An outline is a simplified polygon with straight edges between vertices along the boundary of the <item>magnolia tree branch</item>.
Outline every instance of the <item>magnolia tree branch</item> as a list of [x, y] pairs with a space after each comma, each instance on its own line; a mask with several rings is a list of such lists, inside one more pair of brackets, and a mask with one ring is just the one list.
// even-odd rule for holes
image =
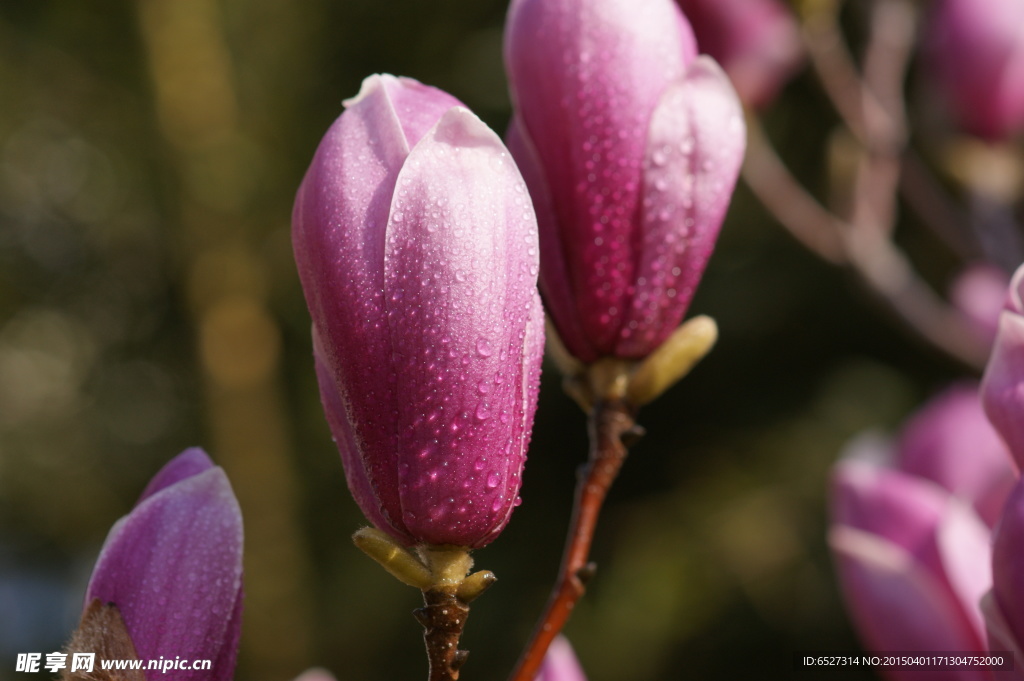
[[573, 515], [558, 577], [550, 598], [528, 644], [511, 676], [509, 681], [533, 681], [540, 667], [548, 647], [567, 622], [576, 603], [584, 595], [587, 582], [597, 567], [589, 561], [589, 553], [599, 515], [607, 493], [618, 474], [628, 454], [627, 443], [640, 434], [631, 407], [623, 400], [598, 400], [590, 412], [588, 427], [591, 445], [588, 462], [581, 468], [576, 490]]
[[933, 292], [920, 278], [909, 261], [882, 229], [858, 229], [837, 217], [818, 203], [791, 174], [768, 141], [762, 129], [752, 120], [748, 128], [748, 143], [742, 176], [761, 202], [796, 239], [828, 262], [852, 269], [869, 289], [922, 338], [949, 356], [978, 371], [982, 370], [987, 360], [988, 348], [972, 331], [964, 317]]
[[896, 221], [896, 196], [902, 185], [915, 190], [917, 199], [934, 190], [919, 163], [910, 163], [912, 182], [905, 182], [904, 163], [906, 128], [902, 87], [914, 42], [916, 19], [913, 7], [904, 0], [877, 0], [872, 6], [871, 33], [865, 52], [865, 78], [861, 78], [840, 32], [834, 4], [811, 13], [804, 22], [804, 40], [813, 65], [835, 109], [860, 146], [850, 188], [852, 197], [847, 217], [840, 217], [822, 206], [787, 169], [753, 115], [748, 118], [748, 143], [742, 176], [760, 201], [797, 240], [825, 261], [847, 267], [921, 338], [951, 357], [980, 372], [986, 364], [988, 349], [958, 310], [950, 306], [922, 280], [906, 256], [890, 238]]

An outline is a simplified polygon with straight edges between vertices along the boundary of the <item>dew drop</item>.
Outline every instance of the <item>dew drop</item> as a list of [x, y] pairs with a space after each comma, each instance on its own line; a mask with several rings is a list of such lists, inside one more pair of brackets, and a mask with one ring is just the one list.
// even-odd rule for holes
[[484, 338], [480, 338], [477, 342], [476, 347], [477, 353], [482, 357], [488, 357], [492, 355], [493, 351], [489, 342]]
[[490, 489], [493, 489], [497, 487], [500, 481], [500, 477], [497, 472], [493, 472], [488, 475], [486, 482], [486, 486]]
[[483, 470], [485, 466], [486, 460], [482, 457], [476, 459], [474, 463], [474, 470], [479, 472]]

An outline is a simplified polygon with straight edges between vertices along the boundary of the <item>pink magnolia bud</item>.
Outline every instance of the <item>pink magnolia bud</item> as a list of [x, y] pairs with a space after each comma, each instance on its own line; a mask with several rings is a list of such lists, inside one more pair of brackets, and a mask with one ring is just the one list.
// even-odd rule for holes
[[569, 641], [564, 636], [560, 635], [552, 641], [534, 681], [586, 681], [586, 677]]
[[[966, 503], [929, 481], [864, 461], [846, 461], [837, 466], [834, 476], [833, 503], [833, 525], [829, 537], [848, 608], [867, 649], [875, 652], [913, 650], [984, 651], [984, 630], [978, 601], [991, 584], [988, 528]], [[918, 678], [904, 670], [890, 670], [892, 679]], [[983, 672], [958, 678], [985, 679]]]
[[1024, 128], [1024, 3], [1019, 0], [936, 0], [927, 35], [930, 63], [933, 73], [960, 125], [969, 132], [991, 139], [1009, 137]]
[[[866, 438], [857, 441], [835, 469], [833, 479], [833, 520], [829, 538], [850, 613], [867, 647], [874, 651], [921, 650], [984, 650], [985, 632], [979, 600], [991, 585], [990, 535], [1015, 478], [1008, 455], [982, 414], [976, 387], [962, 384], [939, 395], [918, 412], [903, 429], [895, 452], [889, 444]], [[919, 678], [907, 670], [887, 670], [893, 680]], [[982, 672], [964, 671], [956, 679], [984, 679]]]
[[666, 339], [682, 320], [712, 250], [736, 180], [745, 145], [745, 129], [740, 102], [723, 71], [708, 57], [695, 58], [696, 48], [690, 27], [672, 0], [514, 0], [510, 7], [505, 36], [505, 59], [516, 109], [508, 134], [509, 146], [530, 188], [541, 232], [541, 282], [547, 308], [567, 349], [586, 364], [604, 356], [642, 359]]
[[233, 678], [241, 627], [242, 593], [242, 521], [238, 504], [223, 470], [213, 465], [201, 448], [188, 449], [166, 465], [152, 480], [132, 511], [113, 526], [105, 542], [85, 594], [87, 609], [93, 601], [116, 606], [140, 661], [177, 658], [212, 661], [209, 670], [173, 669], [147, 672], [147, 677], [179, 681]]
[[504, 528], [515, 505], [536, 404], [543, 337], [542, 313], [536, 287], [538, 255], [536, 222], [523, 181], [499, 137], [449, 94], [408, 79], [372, 75], [325, 136], [299, 190], [293, 216], [293, 247], [313, 325], [316, 367], [327, 418], [341, 454], [351, 492], [368, 519], [404, 544], [427, 543], [478, 547], [488, 543]]
[[701, 53], [707, 54], [719, 62], [730, 78], [742, 101], [753, 107], [767, 106], [782, 86], [793, 74], [803, 58], [798, 26], [790, 10], [777, 0], [677, 0], [692, 27]]
[[985, 412], [1007, 445], [1019, 469], [1024, 463], [1024, 299], [1024, 265], [1014, 275], [1010, 284], [1008, 297], [1000, 317], [995, 343], [982, 382], [982, 398]]

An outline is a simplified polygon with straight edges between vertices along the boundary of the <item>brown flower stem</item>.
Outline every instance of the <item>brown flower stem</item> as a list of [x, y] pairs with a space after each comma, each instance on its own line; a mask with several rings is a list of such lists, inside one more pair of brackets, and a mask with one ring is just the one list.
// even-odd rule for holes
[[468, 651], [458, 650], [458, 645], [469, 611], [469, 606], [457, 596], [454, 589], [446, 588], [435, 588], [423, 592], [425, 606], [413, 612], [416, 619], [424, 626], [424, 638], [429, 664], [429, 681], [457, 681], [460, 669], [468, 657]]
[[595, 565], [589, 562], [590, 549], [602, 505], [628, 454], [627, 441], [640, 433], [630, 406], [622, 399], [603, 400], [599, 399], [595, 403], [589, 417], [588, 428], [591, 445], [588, 462], [581, 468], [576, 490], [573, 515], [557, 580], [549, 600], [528, 644], [510, 677], [510, 681], [533, 681], [550, 644], [565, 625], [576, 603], [584, 594], [587, 580], [594, 575]]

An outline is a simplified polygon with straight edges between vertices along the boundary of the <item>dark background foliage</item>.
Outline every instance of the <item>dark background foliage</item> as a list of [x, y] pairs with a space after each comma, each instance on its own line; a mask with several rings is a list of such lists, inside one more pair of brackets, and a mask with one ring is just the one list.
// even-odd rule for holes
[[[0, 679], [14, 679], [15, 653], [56, 651], [75, 623], [91, 565], [110, 525], [128, 510], [152, 473], [185, 446], [201, 444], [229, 472], [246, 520], [248, 599], [238, 679], [286, 681], [313, 663], [329, 668], [340, 680], [422, 678], [424, 666], [419, 627], [410, 615], [420, 596], [379, 570], [347, 540], [364, 521], [349, 495], [320, 408], [312, 368], [308, 319], [291, 256], [288, 223], [295, 190], [323, 132], [370, 72], [405, 74], [454, 93], [499, 131], [508, 123], [509, 104], [500, 56], [504, 0], [289, 2], [282, 0], [4, 0], [0, 5]], [[594, 548], [599, 573], [567, 630], [592, 681], [821, 677], [793, 671], [793, 652], [857, 649], [841, 603], [826, 546], [828, 471], [846, 441], [865, 428], [892, 430], [915, 405], [963, 371], [907, 334], [847, 277], [797, 247], [741, 185], [693, 311], [718, 319], [721, 343], [692, 375], [641, 414], [648, 434], [635, 449], [609, 500]], [[501, 679], [507, 674], [547, 595], [567, 524], [576, 467], [586, 454], [584, 419], [548, 364], [519, 508], [505, 534], [476, 557], [501, 580], [474, 608], [462, 646], [472, 651], [465, 679]], [[802, 73], [765, 118], [772, 137], [811, 191], [824, 192], [822, 149], [835, 119], [809, 73]], [[935, 244], [921, 239], [908, 245], [938, 289], [947, 285], [951, 258]]]

